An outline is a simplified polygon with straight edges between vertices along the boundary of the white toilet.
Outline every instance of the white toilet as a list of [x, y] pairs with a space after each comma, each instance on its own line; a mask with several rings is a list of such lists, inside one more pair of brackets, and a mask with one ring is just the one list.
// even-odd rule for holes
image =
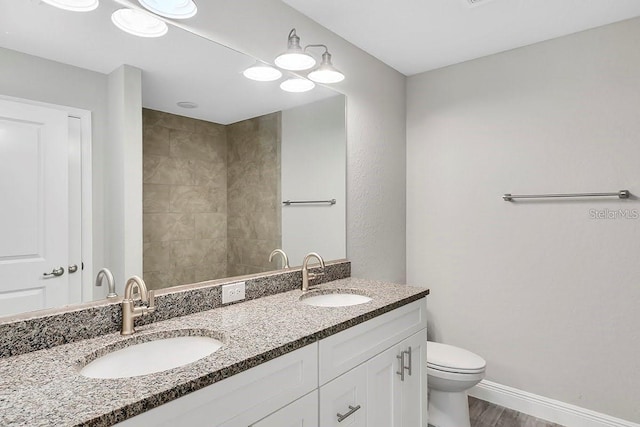
[[469, 351], [449, 345], [433, 342], [427, 342], [427, 364], [428, 386], [429, 391], [428, 408], [429, 425], [436, 427], [470, 427], [468, 400], [466, 391], [478, 383], [484, 378], [486, 362], [483, 358]]

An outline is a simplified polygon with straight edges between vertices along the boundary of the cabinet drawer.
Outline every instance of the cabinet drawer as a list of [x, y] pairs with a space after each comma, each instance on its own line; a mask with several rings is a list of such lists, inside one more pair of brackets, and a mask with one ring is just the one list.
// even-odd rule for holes
[[366, 417], [367, 407], [367, 370], [364, 364], [346, 373], [321, 387], [320, 388], [320, 426], [325, 427], [363, 427], [367, 425]]
[[426, 328], [426, 297], [419, 300], [389, 312], [356, 326], [322, 340], [319, 343], [319, 381], [321, 385], [362, 363], [422, 329]]
[[281, 409], [258, 422], [250, 426], [252, 427], [318, 427], [318, 390], [310, 393]]
[[219, 382], [172, 401], [125, 421], [119, 425], [136, 427], [151, 426], [170, 426], [183, 425], [192, 427], [203, 426], [209, 427], [220, 426], [230, 427], [240, 426], [245, 427], [317, 388], [317, 344], [314, 343]]

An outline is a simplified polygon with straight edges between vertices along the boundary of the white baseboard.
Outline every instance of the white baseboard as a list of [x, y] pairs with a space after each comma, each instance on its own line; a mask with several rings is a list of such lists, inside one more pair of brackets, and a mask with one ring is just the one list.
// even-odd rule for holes
[[489, 381], [483, 380], [476, 386], [469, 390], [468, 395], [536, 417], [568, 427], [640, 427], [640, 424], [635, 423], [616, 418], [580, 407], [555, 400]]

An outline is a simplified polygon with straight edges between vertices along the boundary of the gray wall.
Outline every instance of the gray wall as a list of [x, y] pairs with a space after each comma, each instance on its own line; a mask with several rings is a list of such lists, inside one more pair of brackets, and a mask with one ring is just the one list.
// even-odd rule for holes
[[430, 338], [467, 348], [486, 358], [488, 380], [625, 419], [640, 422], [640, 326], [640, 219], [591, 219], [590, 210], [640, 209], [638, 198], [628, 201], [609, 200], [551, 201], [507, 203], [500, 198], [503, 193], [537, 193], [615, 191], [626, 188], [640, 195], [640, 19], [635, 19], [411, 77], [407, 84], [407, 250], [408, 282], [430, 287]]
[[405, 128], [405, 80], [404, 76], [278, 0], [239, 0], [232, 2], [219, 2], [216, 18], [205, 22], [193, 22], [193, 26], [214, 40], [270, 62], [285, 48], [287, 35], [294, 26], [305, 43], [323, 43], [329, 46], [336, 66], [346, 74], [345, 82], [331, 86], [347, 96], [347, 256], [352, 262], [353, 276], [358, 277], [405, 282], [405, 215], [406, 149]]
[[140, 276], [143, 272], [142, 260], [143, 256], [143, 216], [142, 201], [143, 197], [142, 146], [142, 70], [123, 64], [108, 75], [108, 87], [109, 123], [107, 134], [109, 144], [105, 147], [104, 166], [104, 208], [105, 264], [112, 272], [115, 280], [117, 293], [122, 295], [127, 279], [133, 276]]

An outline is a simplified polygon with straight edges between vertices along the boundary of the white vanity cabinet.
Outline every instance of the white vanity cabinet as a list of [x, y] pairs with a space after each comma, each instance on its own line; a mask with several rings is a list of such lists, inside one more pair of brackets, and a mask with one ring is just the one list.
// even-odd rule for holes
[[320, 425], [324, 427], [352, 426], [383, 427], [427, 427], [426, 324], [424, 299], [398, 309], [324, 340], [320, 341]]
[[314, 343], [172, 401], [125, 421], [118, 425], [142, 427], [150, 426], [273, 427], [427, 427], [426, 324], [426, 298], [418, 300]]

